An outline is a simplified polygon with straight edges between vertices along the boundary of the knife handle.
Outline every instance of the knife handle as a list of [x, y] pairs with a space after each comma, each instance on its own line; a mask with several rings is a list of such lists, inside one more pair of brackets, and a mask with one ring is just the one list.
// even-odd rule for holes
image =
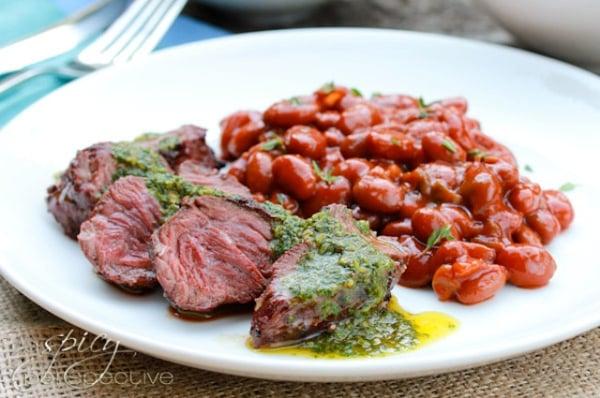
[[14, 73], [5, 78], [0, 81], [0, 97], [21, 84], [34, 78], [45, 74], [51, 71], [49, 70], [51, 69], [39, 67], [41, 68], [34, 68], [26, 69], [22, 71]]

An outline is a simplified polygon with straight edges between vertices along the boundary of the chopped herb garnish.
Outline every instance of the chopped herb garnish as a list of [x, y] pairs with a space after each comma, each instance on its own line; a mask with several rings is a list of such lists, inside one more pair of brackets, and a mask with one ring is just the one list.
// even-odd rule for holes
[[327, 168], [325, 170], [321, 169], [317, 162], [313, 160], [312, 163], [313, 169], [315, 173], [320, 179], [324, 181], [328, 184], [332, 184], [337, 178], [337, 177], [332, 175], [331, 173], [331, 169]]
[[301, 105], [300, 99], [297, 97], [293, 97], [289, 99], [289, 101], [292, 105], [297, 106], [297, 105]]
[[400, 145], [400, 141], [394, 136], [391, 136], [390, 141], [392, 145], [398, 146]]
[[451, 240], [455, 240], [455, 238], [452, 234], [451, 225], [448, 224], [432, 232], [427, 241], [426, 251], [431, 249], [444, 239], [449, 241]]
[[428, 105], [427, 105], [422, 97], [419, 97], [417, 103], [419, 111], [420, 111], [419, 118], [424, 118], [428, 117], [427, 109]]
[[482, 159], [486, 157], [487, 155], [487, 153], [478, 148], [473, 148], [475, 149], [470, 149], [467, 154], [475, 159], [481, 158]]
[[559, 187], [559, 190], [563, 192], [566, 192], [574, 190], [576, 188], [576, 184], [569, 182], [567, 182]]
[[361, 91], [356, 88], [351, 88], [350, 90], [352, 95], [359, 97], [362, 97], [363, 96], [361, 92]]
[[328, 94], [335, 90], [335, 85], [333, 81], [326, 83], [325, 84], [321, 86], [320, 91], [324, 92], [324, 93]]
[[382, 93], [380, 92], [373, 92], [371, 96], [372, 98], [381, 97], [382, 95]]
[[528, 164], [527, 163], [524, 167], [525, 171], [532, 172], [533, 172], [533, 168]]
[[280, 137], [276, 137], [266, 141], [261, 145], [261, 149], [265, 151], [269, 151], [273, 150], [277, 148], [284, 148], [284, 144], [282, 139]]
[[446, 139], [442, 142], [442, 146], [452, 153], [456, 153], [457, 149], [455, 144], [451, 141], [447, 139]]

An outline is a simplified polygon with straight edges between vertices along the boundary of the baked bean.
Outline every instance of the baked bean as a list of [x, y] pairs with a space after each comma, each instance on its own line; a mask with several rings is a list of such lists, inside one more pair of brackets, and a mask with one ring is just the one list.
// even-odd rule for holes
[[369, 175], [365, 175], [357, 181], [353, 187], [353, 197], [360, 207], [370, 211], [386, 214], [395, 213], [401, 209], [402, 202], [404, 195], [403, 189], [396, 184], [386, 179]]
[[423, 242], [426, 242], [433, 232], [448, 225], [451, 227], [451, 235], [456, 239], [461, 239], [460, 233], [456, 227], [449, 218], [437, 209], [430, 207], [423, 207], [414, 213], [411, 219], [413, 232], [416, 237]]
[[319, 159], [325, 155], [325, 151], [327, 144], [325, 137], [316, 129], [306, 126], [297, 125], [288, 129], [284, 137], [284, 141], [285, 147], [288, 152], [297, 154], [314, 159]]
[[456, 262], [452, 264], [445, 264], [438, 268], [433, 277], [432, 286], [439, 299], [443, 301], [448, 300], [454, 297], [460, 302], [464, 304], [475, 304], [486, 300], [492, 297], [505, 285], [507, 277], [507, 270], [500, 265], [487, 263], [481, 260], [471, 259], [472, 260], [461, 262]]
[[522, 224], [520, 228], [513, 233], [512, 237], [514, 242], [517, 243], [527, 244], [535, 246], [541, 246], [543, 245], [541, 241], [540, 236], [533, 230], [528, 226], [526, 224]]
[[452, 264], [456, 262], [461, 262], [468, 261], [468, 259], [478, 259], [490, 264], [494, 262], [497, 253], [492, 249], [484, 245], [470, 242], [456, 241], [446, 241], [436, 249], [431, 259], [431, 265], [435, 272], [439, 266], [446, 264]]
[[567, 229], [573, 220], [574, 216], [574, 212], [571, 203], [564, 193], [554, 190], [545, 190], [543, 193], [547, 206], [551, 213], [553, 214], [560, 224], [562, 230]]
[[344, 158], [339, 148], [337, 147], [327, 147], [325, 157], [322, 158], [318, 163], [321, 169], [333, 170], [338, 164], [344, 161]]
[[542, 196], [542, 191], [539, 185], [534, 183], [524, 181], [517, 184], [508, 194], [508, 199], [514, 209], [524, 214], [532, 213], [540, 207]]
[[341, 101], [348, 92], [348, 90], [344, 87], [336, 87], [332, 84], [328, 84], [315, 92], [316, 101], [322, 110], [338, 109]]
[[382, 235], [399, 237], [403, 235], [411, 235], [413, 231], [412, 228], [412, 222], [410, 218], [405, 219], [393, 221], [387, 223], [384, 227], [381, 232]]
[[424, 245], [419, 242], [412, 236], [405, 236], [398, 239], [401, 246], [408, 254], [408, 258], [406, 264], [406, 268], [400, 279], [399, 283], [404, 286], [409, 287], [420, 287], [428, 285], [432, 281], [433, 272], [430, 267], [431, 251], [424, 251]]
[[314, 103], [296, 98], [293, 100], [285, 100], [274, 104], [266, 110], [263, 116], [265, 123], [277, 127], [289, 127], [300, 124], [309, 124], [316, 121], [316, 117], [319, 107]]
[[335, 128], [340, 122], [341, 116], [339, 112], [335, 111], [326, 111], [324, 112], [320, 112], [316, 114], [315, 120], [315, 124], [321, 129]]
[[316, 191], [314, 195], [303, 203], [302, 206], [303, 214], [307, 217], [319, 211], [321, 208], [330, 204], [336, 203], [348, 205], [351, 198], [351, 186], [348, 180], [342, 176], [335, 176], [331, 182], [323, 181], [319, 181], [316, 186]]
[[449, 162], [466, 161], [466, 152], [462, 147], [449, 137], [441, 133], [435, 132], [430, 132], [425, 134], [422, 141], [423, 150], [427, 159], [431, 161], [437, 161], [437, 160]]
[[267, 193], [270, 191], [273, 179], [272, 168], [273, 159], [269, 153], [257, 151], [250, 155], [247, 163], [246, 176], [245, 182], [248, 187], [254, 193], [260, 192], [263, 193]]
[[498, 177], [502, 184], [504, 189], [510, 189], [516, 185], [519, 181], [519, 172], [517, 166], [499, 158], [491, 156], [486, 156], [483, 160], [488, 168]]
[[400, 210], [400, 215], [407, 218], [411, 218], [414, 213], [419, 209], [423, 207], [427, 204], [427, 200], [420, 192], [415, 190], [412, 190], [405, 193]]
[[[509, 280], [517, 286], [530, 287], [543, 285], [553, 276], [555, 263], [543, 247], [571, 224], [574, 216], [571, 204], [562, 191], [542, 190], [539, 185], [520, 175], [514, 156], [506, 147], [482, 132], [480, 123], [466, 114], [468, 106], [464, 98], [450, 98], [423, 104], [423, 100], [405, 95], [374, 95], [369, 99], [350, 89], [329, 83], [308, 96], [292, 98], [275, 103], [263, 113], [248, 111], [234, 113], [221, 122], [223, 158], [233, 160], [225, 172], [247, 186], [258, 201], [270, 200], [303, 217], [308, 217], [331, 203], [340, 203], [350, 207], [355, 219], [368, 221], [369, 227], [407, 252], [407, 259], [399, 262], [407, 267], [400, 279], [400, 284], [413, 287], [431, 285], [441, 300], [454, 299], [467, 305], [489, 299]], [[449, 227], [450, 237], [444, 236], [425, 251], [427, 242], [434, 232]], [[267, 150], [263, 145], [281, 136], [281, 143]]]
[[312, 167], [307, 161], [296, 155], [284, 155], [275, 159], [272, 165], [273, 177], [278, 186], [285, 192], [300, 200], [306, 200], [315, 194], [317, 180]]
[[473, 221], [471, 217], [469, 212], [464, 207], [456, 205], [449, 203], [443, 203], [437, 207], [442, 214], [448, 218], [451, 223], [457, 230], [462, 237], [470, 237], [474, 235]]
[[381, 123], [382, 119], [378, 111], [375, 107], [364, 104], [357, 104], [342, 112], [340, 121], [337, 126], [344, 133], [348, 134], [362, 128], [366, 128]]
[[509, 272], [509, 280], [512, 284], [522, 287], [537, 287], [546, 285], [552, 277], [556, 269], [556, 265], [552, 257], [547, 250], [542, 247], [524, 244], [513, 244], [505, 247], [497, 251], [497, 255], [496, 262], [506, 268]]
[[462, 185], [461, 184], [460, 192], [470, 206], [471, 211], [477, 216], [485, 216], [489, 206], [500, 202], [502, 198], [502, 187], [499, 180], [484, 164], [476, 162], [467, 167]]
[[360, 178], [368, 173], [372, 166], [368, 160], [356, 158], [352, 158], [343, 161], [335, 165], [333, 169], [333, 174], [343, 176], [349, 180], [353, 184]]
[[338, 129], [334, 127], [331, 127], [326, 130], [324, 134], [326, 139], [327, 145], [331, 147], [340, 147], [342, 143], [345, 138], [345, 135]]
[[418, 157], [418, 152], [415, 146], [415, 140], [392, 128], [381, 125], [369, 130], [369, 134], [367, 137], [367, 149], [370, 155], [376, 158], [386, 159], [404, 162], [408, 162]]
[[221, 128], [221, 150], [224, 158], [237, 158], [252, 146], [258, 142], [259, 136], [265, 131], [265, 126], [260, 112], [248, 111], [241, 111], [233, 114], [222, 120], [220, 124]]
[[547, 209], [539, 209], [525, 216], [527, 223], [540, 237], [543, 244], [548, 244], [561, 232], [561, 225], [555, 216]]
[[340, 148], [344, 157], [348, 158], [359, 157], [359, 158], [367, 156], [367, 145], [368, 133], [366, 132], [357, 133], [351, 134], [345, 137], [341, 144]]

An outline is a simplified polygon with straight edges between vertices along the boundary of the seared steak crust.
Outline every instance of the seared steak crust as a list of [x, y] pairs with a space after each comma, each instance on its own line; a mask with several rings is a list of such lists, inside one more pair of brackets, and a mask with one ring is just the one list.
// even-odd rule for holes
[[[77, 237], [81, 223], [89, 217], [93, 208], [110, 184], [118, 166], [112, 154], [112, 143], [98, 143], [80, 151], [56, 184], [48, 188], [47, 204], [48, 209], [63, 228], [65, 234], [74, 239]], [[192, 160], [206, 168], [211, 169], [220, 165], [213, 152], [205, 143], [205, 129], [190, 125], [186, 125], [167, 133], [139, 141], [135, 141], [137, 145], [158, 151], [165, 160], [165, 168], [175, 168], [187, 160]]]
[[[322, 332], [341, 320], [351, 316], [354, 311], [362, 307], [372, 293], [368, 292], [369, 287], [360, 283], [337, 285], [331, 293], [323, 293], [308, 299], [299, 299], [293, 295], [285, 282], [287, 277], [298, 272], [301, 261], [305, 258], [310, 262], [315, 261], [319, 267], [327, 261], [338, 263], [341, 253], [322, 254], [308, 241], [295, 246], [280, 257], [273, 265], [273, 276], [264, 292], [257, 300], [250, 333], [255, 347], [286, 345]], [[373, 276], [381, 281], [380, 289], [384, 289], [384, 303], [389, 298], [391, 289], [397, 281], [405, 266], [406, 255], [396, 247], [390, 245], [384, 240], [380, 240], [372, 234], [363, 234], [357, 227], [355, 222], [347, 208], [341, 205], [330, 205], [325, 210], [340, 223], [346, 232], [363, 236], [365, 245], [371, 244], [375, 249], [391, 258], [397, 266], [386, 269], [383, 280]], [[310, 283], [310, 281], [300, 280], [299, 283]]]
[[79, 151], [74, 159], [56, 184], [48, 188], [47, 205], [49, 210], [54, 216], [56, 220], [63, 228], [65, 234], [74, 239], [78, 236], [80, 224], [88, 218], [94, 206], [100, 198], [103, 192], [112, 181], [112, 177], [118, 167], [112, 156], [111, 143], [100, 143]]

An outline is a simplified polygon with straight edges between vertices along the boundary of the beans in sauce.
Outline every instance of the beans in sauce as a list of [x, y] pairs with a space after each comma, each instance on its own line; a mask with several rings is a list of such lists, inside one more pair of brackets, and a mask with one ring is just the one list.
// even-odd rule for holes
[[258, 200], [267, 200], [280, 204], [293, 213], [307, 217], [330, 203], [341, 203], [351, 207], [354, 218], [368, 221], [370, 228], [397, 241], [407, 254], [407, 267], [398, 283], [410, 287], [431, 286], [440, 300], [456, 300], [465, 304], [473, 304], [492, 298], [506, 283], [529, 288], [543, 286], [550, 281], [556, 268], [553, 258], [544, 247], [571, 224], [574, 216], [573, 208], [565, 194], [555, 190], [545, 190], [519, 173], [516, 161], [510, 150], [482, 132], [479, 122], [467, 115], [468, 105], [464, 98], [450, 98], [428, 103], [419, 98], [398, 94], [379, 94], [366, 98], [357, 90], [328, 83], [310, 95], [294, 97], [277, 102], [263, 113], [255, 111], [238, 111], [221, 121], [221, 146], [223, 158], [231, 162], [227, 172], [249, 188]]

